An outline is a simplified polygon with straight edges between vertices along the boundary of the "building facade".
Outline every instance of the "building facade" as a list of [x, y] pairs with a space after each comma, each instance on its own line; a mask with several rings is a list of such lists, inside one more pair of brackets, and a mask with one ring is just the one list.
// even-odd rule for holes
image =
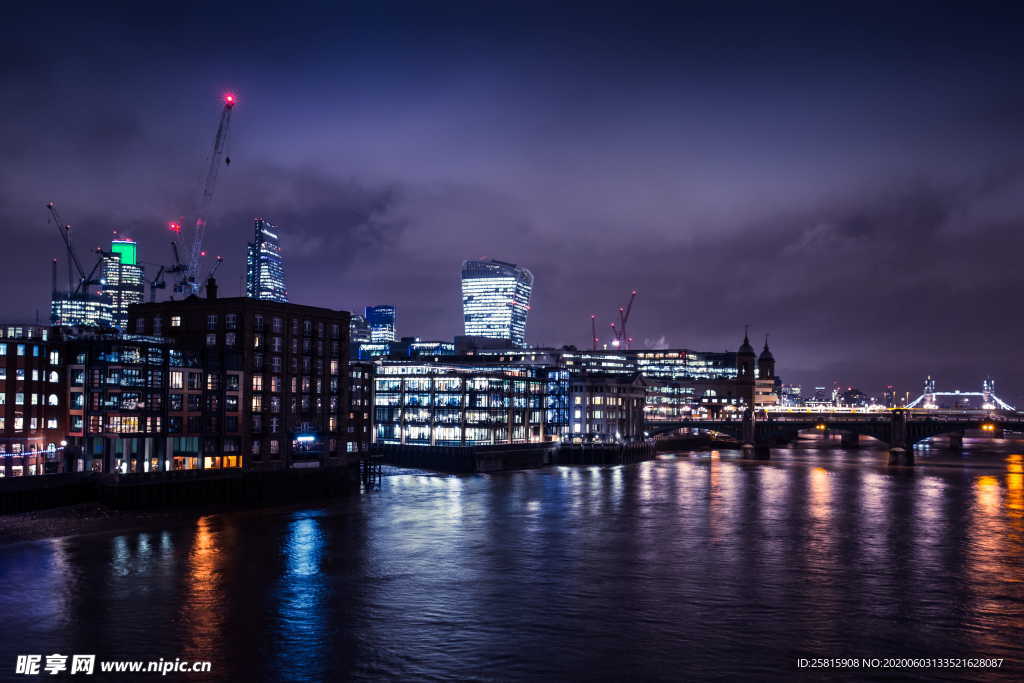
[[532, 443], [557, 440], [566, 432], [565, 398], [568, 393], [568, 374], [542, 368], [526, 367], [473, 367], [431, 362], [399, 361], [379, 361], [374, 382], [374, 419], [375, 441], [382, 443], [442, 446], [463, 446]]
[[354, 345], [371, 342], [372, 338], [369, 323], [363, 315], [353, 314], [350, 320], [350, 343]]
[[370, 329], [370, 343], [384, 343], [396, 341], [396, 307], [392, 305], [378, 305], [365, 307], [365, 319]]
[[111, 250], [103, 255], [101, 270], [101, 293], [109, 297], [112, 308], [112, 322], [114, 327], [125, 331], [128, 321], [128, 306], [144, 302], [145, 284], [143, 267], [137, 262], [137, 245], [133, 240], [120, 238], [112, 241]]
[[63, 348], [67, 361], [69, 420], [66, 471], [133, 472], [234, 468], [242, 466], [242, 441], [243, 373], [240, 367], [204, 363], [202, 352], [177, 348], [165, 337], [98, 332], [81, 328], [63, 330]]
[[0, 477], [29, 476], [57, 470], [59, 457], [67, 423], [67, 406], [62, 387], [64, 383], [63, 358], [59, 345], [55, 344], [47, 326], [0, 325]]
[[254, 222], [254, 240], [248, 244], [246, 284], [246, 296], [250, 298], [287, 303], [288, 297], [285, 276], [284, 261], [279, 239], [278, 226], [273, 225], [270, 221], [262, 218], [256, 218]]
[[240, 419], [241, 462], [249, 468], [315, 467], [366, 449], [347, 428], [349, 401], [348, 339], [349, 319], [348, 312], [249, 298], [216, 298], [216, 285], [207, 285], [207, 298], [190, 297], [182, 301], [143, 304], [130, 309], [130, 327], [135, 334], [168, 336], [176, 348], [198, 352], [203, 367], [242, 371], [242, 383]]
[[646, 383], [638, 372], [631, 375], [611, 374], [590, 374], [573, 378], [570, 391], [571, 428], [569, 437], [572, 441], [606, 443], [614, 443], [642, 439], [645, 416]]
[[104, 328], [114, 327], [114, 308], [110, 295], [84, 292], [72, 293], [54, 291], [51, 301], [51, 313], [50, 320], [52, 325], [61, 326], [88, 326]]
[[465, 336], [508, 340], [512, 346], [523, 347], [526, 343], [526, 329], [534, 278], [529, 270], [514, 264], [494, 260], [484, 261], [466, 260], [462, 267], [462, 290]]

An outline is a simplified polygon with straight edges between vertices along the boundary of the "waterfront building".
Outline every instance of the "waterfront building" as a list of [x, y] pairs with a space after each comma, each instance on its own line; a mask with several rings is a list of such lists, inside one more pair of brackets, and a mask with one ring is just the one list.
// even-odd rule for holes
[[42, 326], [9, 324], [0, 326], [0, 477], [30, 476], [56, 471], [65, 431], [67, 406], [63, 394], [63, 374], [61, 350], [51, 337], [49, 328]]
[[519, 366], [470, 366], [437, 362], [383, 360], [378, 362], [374, 384], [374, 420], [375, 440], [380, 443], [439, 446], [465, 446], [546, 442], [560, 439], [565, 433], [566, 400], [568, 393], [568, 373], [554, 369]]
[[362, 315], [352, 313], [350, 321], [350, 331], [349, 336], [351, 344], [356, 345], [364, 343], [368, 343], [372, 341], [371, 330], [367, 319]]
[[527, 269], [514, 264], [494, 260], [484, 261], [466, 260], [462, 267], [462, 287], [465, 336], [507, 340], [511, 346], [526, 346], [526, 328], [534, 279], [533, 274]]
[[137, 261], [137, 246], [133, 239], [120, 238], [112, 241], [111, 250], [103, 255], [101, 266], [101, 281], [100, 292], [110, 298], [112, 309], [112, 325], [122, 330], [126, 329], [128, 318], [128, 306], [144, 302], [145, 284], [143, 268]]
[[243, 466], [255, 469], [275, 469], [287, 467], [312, 467], [328, 464], [365, 448], [347, 428], [349, 401], [348, 341], [349, 319], [348, 312], [252, 298], [217, 298], [215, 281], [208, 282], [206, 299], [193, 296], [184, 300], [144, 304], [130, 308], [130, 327], [135, 334], [170, 336], [177, 348], [200, 350], [203, 366], [244, 371], [240, 435]]
[[373, 362], [356, 360], [351, 360], [349, 364], [349, 371], [348, 412], [346, 429], [348, 440], [355, 444], [355, 450], [362, 452], [368, 450], [373, 437], [373, 397], [375, 366]]
[[572, 378], [570, 395], [571, 427], [570, 438], [574, 441], [585, 442], [614, 443], [642, 438], [645, 412], [646, 384], [638, 372], [631, 375], [613, 374], [589, 374]]
[[90, 330], [86, 328], [65, 328], [61, 333], [67, 364], [67, 399], [69, 414], [65, 470], [128, 473], [196, 469], [236, 468], [242, 466], [242, 422], [243, 373], [241, 367], [209, 363], [200, 350], [175, 347], [168, 338]]
[[365, 307], [365, 317], [370, 329], [370, 342], [377, 343], [393, 342], [397, 340], [396, 332], [396, 307], [392, 305], [378, 305]]
[[254, 222], [254, 240], [248, 244], [246, 286], [246, 296], [250, 298], [284, 303], [288, 301], [284, 264], [278, 233], [279, 227], [274, 225], [268, 219], [256, 218]]

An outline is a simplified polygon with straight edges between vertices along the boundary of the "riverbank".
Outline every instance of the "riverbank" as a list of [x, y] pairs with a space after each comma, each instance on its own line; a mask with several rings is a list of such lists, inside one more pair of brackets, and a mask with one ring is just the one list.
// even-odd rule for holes
[[223, 505], [194, 508], [160, 509], [147, 511], [131, 510], [120, 510], [101, 503], [89, 502], [40, 510], [7, 514], [0, 517], [0, 545], [28, 541], [33, 541], [91, 534], [121, 531], [129, 532], [151, 527], [154, 523], [167, 522], [188, 522], [203, 516], [236, 509], [232, 506]]

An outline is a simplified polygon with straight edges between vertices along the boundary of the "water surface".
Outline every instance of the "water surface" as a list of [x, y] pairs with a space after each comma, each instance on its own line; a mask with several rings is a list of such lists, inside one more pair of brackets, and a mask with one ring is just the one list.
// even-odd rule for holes
[[[1020, 680], [1024, 671], [1024, 457], [1015, 453], [924, 451], [914, 468], [889, 468], [881, 451], [775, 450], [771, 462], [744, 461], [735, 450], [666, 455], [648, 463], [614, 467], [564, 467], [489, 475], [451, 476], [390, 469], [378, 489], [322, 507], [230, 512], [186, 521], [158, 521], [144, 531], [96, 534], [0, 546], [0, 679], [11, 677], [16, 653], [97, 653], [101, 658], [213, 660], [213, 680], [473, 679], [500, 680], [573, 679], [650, 680], [819, 677], [794, 668], [798, 657], [1004, 657], [1003, 678]], [[946, 679], [993, 679], [993, 673], [951, 671]], [[943, 677], [935, 671], [921, 671], [920, 679]]]

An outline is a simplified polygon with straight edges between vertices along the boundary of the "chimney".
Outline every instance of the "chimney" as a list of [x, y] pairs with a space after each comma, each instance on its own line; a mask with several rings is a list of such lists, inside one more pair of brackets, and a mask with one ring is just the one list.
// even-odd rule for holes
[[209, 300], [213, 300], [217, 299], [217, 284], [215, 278], [211, 277], [207, 280], [206, 287], [206, 298]]

